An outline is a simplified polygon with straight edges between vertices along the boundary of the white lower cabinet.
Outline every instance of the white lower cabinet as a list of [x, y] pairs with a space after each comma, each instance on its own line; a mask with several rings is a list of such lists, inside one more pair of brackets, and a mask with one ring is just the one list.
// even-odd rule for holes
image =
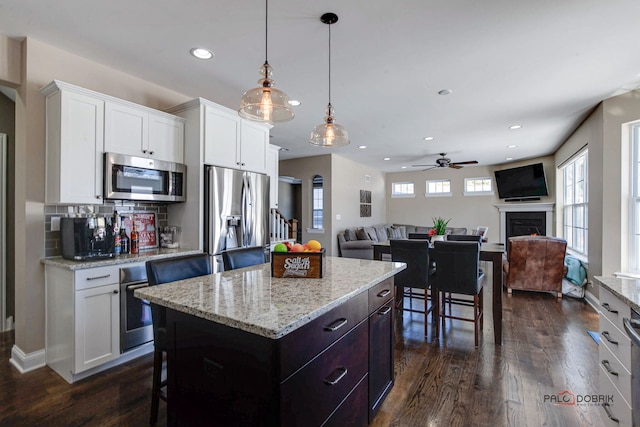
[[49, 366], [66, 380], [71, 383], [81, 378], [78, 374], [120, 358], [120, 340], [119, 265], [100, 267], [73, 271], [66, 269], [45, 265], [46, 318], [46, 361]]
[[631, 344], [630, 339], [624, 330], [623, 323], [623, 318], [630, 318], [630, 307], [623, 301], [607, 290], [604, 286], [599, 285], [600, 313], [600, 334], [601, 340], [599, 348], [599, 359], [600, 369], [599, 378], [601, 395], [610, 396], [611, 400], [602, 406], [601, 417], [607, 426], [629, 427], [632, 425], [631, 390]]

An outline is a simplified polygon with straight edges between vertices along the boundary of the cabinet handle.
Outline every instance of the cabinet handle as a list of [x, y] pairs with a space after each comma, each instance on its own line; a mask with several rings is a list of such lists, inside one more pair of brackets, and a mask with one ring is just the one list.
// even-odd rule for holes
[[392, 292], [388, 289], [386, 289], [377, 294], [377, 296], [383, 298], [390, 294]]
[[389, 313], [392, 309], [392, 307], [388, 306], [387, 306], [377, 312], [379, 313], [377, 314], [381, 315], [385, 315]]
[[90, 280], [95, 280], [107, 278], [111, 276], [111, 274], [107, 274], [105, 275], [93, 277], [87, 277], [86, 281], [87, 280], [92, 281]]
[[612, 344], [616, 345], [620, 344], [619, 343], [611, 338], [609, 333], [608, 331], [604, 331], [600, 334], [605, 337], [606, 340]]
[[142, 153], [146, 154], [147, 152], [147, 150], [142, 150]]
[[616, 314], [618, 314], [618, 311], [616, 310], [611, 309], [609, 304], [607, 303], [602, 303], [601, 306], [611, 313]]
[[241, 166], [245, 166], [245, 163], [241, 163]]
[[149, 154], [152, 155], [155, 153], [152, 151], [150, 151]]
[[113, 294], [117, 294], [120, 292], [118, 290], [114, 290], [113, 293]]
[[619, 423], [619, 419], [613, 416], [610, 409], [610, 404], [607, 403], [603, 403], [603, 408], [605, 411], [608, 418], [614, 422]]
[[337, 384], [339, 381], [345, 377], [348, 371], [349, 370], [345, 367], [340, 367], [336, 369], [328, 376], [328, 377], [323, 380], [325, 383], [332, 386]]
[[349, 322], [346, 318], [342, 318], [335, 321], [331, 324], [327, 326], [324, 327], [324, 330], [333, 332], [344, 326]]
[[102, 199], [102, 195], [96, 195], [97, 200], [98, 199]]
[[609, 374], [616, 376], [620, 375], [618, 373], [618, 372], [612, 370], [610, 366], [610, 364], [608, 360], [602, 360], [601, 363], [605, 368]]

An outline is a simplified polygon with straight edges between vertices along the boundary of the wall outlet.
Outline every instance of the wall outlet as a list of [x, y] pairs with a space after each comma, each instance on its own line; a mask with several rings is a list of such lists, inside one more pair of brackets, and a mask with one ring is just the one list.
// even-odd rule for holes
[[335, 219], [337, 220], [341, 220], [341, 214], [336, 214]]
[[51, 220], [51, 231], [60, 231], [60, 225], [61, 217], [52, 217]]

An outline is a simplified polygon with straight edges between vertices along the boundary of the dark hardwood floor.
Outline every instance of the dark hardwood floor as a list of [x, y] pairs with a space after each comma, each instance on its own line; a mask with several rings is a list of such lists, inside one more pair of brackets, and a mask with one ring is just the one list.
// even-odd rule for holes
[[[598, 348], [586, 331], [598, 331], [598, 315], [588, 304], [569, 298], [559, 301], [551, 294], [514, 291], [513, 297], [504, 296], [503, 346], [494, 346], [491, 316], [490, 280], [488, 280], [485, 302], [485, 320], [479, 348], [474, 348], [472, 322], [447, 321], [444, 339], [434, 340], [432, 326], [427, 327], [428, 336], [424, 338], [424, 320], [422, 315], [406, 313], [396, 318], [396, 342], [395, 385], [371, 426], [602, 426], [602, 422], [598, 406], [558, 406], [543, 400], [545, 396], [568, 390], [577, 395], [598, 394]], [[148, 426], [152, 361], [149, 355], [70, 385], [47, 367], [21, 375], [8, 362], [14, 339], [12, 331], [0, 335], [0, 426]], [[166, 405], [161, 401], [158, 426], [166, 426]]]

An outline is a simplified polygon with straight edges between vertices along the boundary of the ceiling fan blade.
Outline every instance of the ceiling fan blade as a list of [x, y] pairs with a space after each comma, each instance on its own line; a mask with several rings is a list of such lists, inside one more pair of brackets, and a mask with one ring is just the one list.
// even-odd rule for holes
[[451, 163], [453, 165], [458, 165], [473, 164], [477, 164], [478, 162], [474, 160], [474, 161], [457, 162]]
[[434, 168], [438, 168], [438, 166], [436, 165], [424, 165], [427, 166], [431, 166], [426, 169], [422, 169], [422, 171], [426, 171], [430, 170]]
[[430, 164], [426, 164], [424, 165], [413, 165], [410, 167], [435, 167], [439, 165]]
[[449, 165], [449, 168], [458, 169], [464, 168], [462, 167], [464, 166], [460, 166], [454, 163], [453, 163]]

